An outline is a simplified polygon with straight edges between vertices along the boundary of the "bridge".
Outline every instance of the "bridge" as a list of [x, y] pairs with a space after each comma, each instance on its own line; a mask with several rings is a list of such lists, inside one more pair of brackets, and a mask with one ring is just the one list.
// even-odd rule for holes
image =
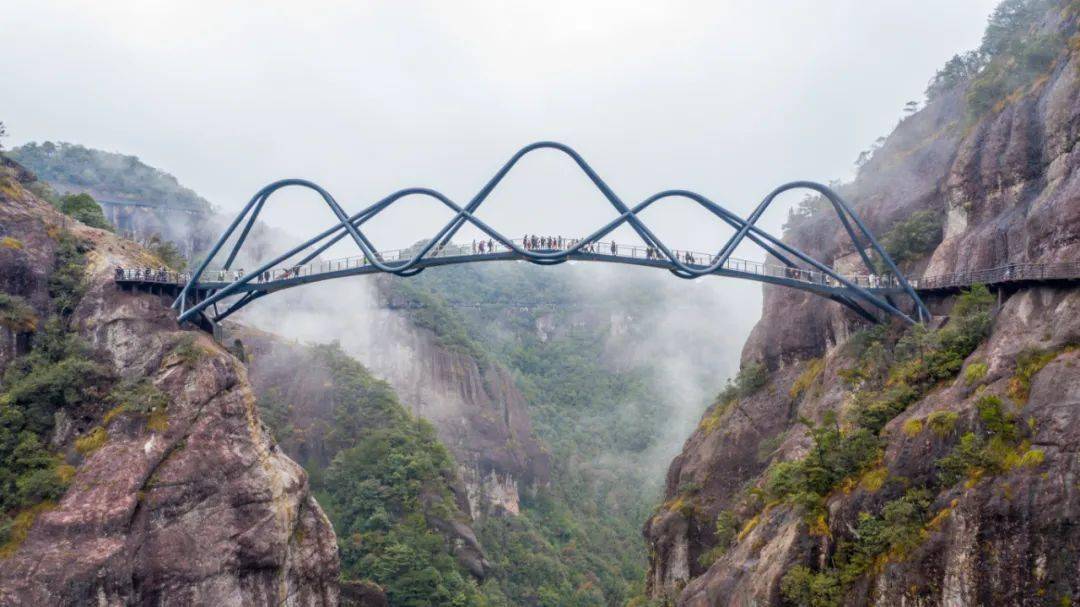
[[[218, 322], [260, 298], [281, 290], [320, 281], [380, 272], [410, 277], [430, 267], [485, 261], [518, 260], [545, 266], [577, 261], [618, 263], [663, 269], [685, 280], [711, 276], [734, 277], [799, 289], [838, 302], [872, 322], [890, 315], [914, 324], [930, 317], [920, 296], [850, 206], [832, 188], [810, 181], [789, 182], [771, 191], [746, 219], [690, 190], [665, 190], [629, 207], [575, 150], [560, 143], [539, 141], [516, 152], [464, 207], [434, 189], [415, 187], [398, 190], [350, 216], [324, 188], [304, 179], [287, 179], [271, 183], [257, 192], [237, 215], [193, 273], [178, 278], [155, 270], [120, 270], [119, 283], [165, 287], [183, 280], [173, 304], [180, 322], [206, 320]], [[474, 214], [514, 166], [527, 154], [543, 149], [558, 151], [571, 159], [619, 214], [613, 221], [580, 238], [509, 239]], [[797, 189], [816, 191], [827, 199], [866, 269], [862, 274], [842, 274], [756, 226], [757, 221], [781, 193]], [[261, 211], [274, 193], [289, 186], [316, 191], [338, 222], [297, 246], [243, 273], [232, 267]], [[735, 232], [716, 253], [693, 252], [669, 247], [637, 217], [641, 212], [658, 202], [680, 198], [693, 201]], [[453, 218], [425, 243], [404, 250], [380, 251], [362, 229], [364, 224], [406, 196], [430, 196], [454, 212]], [[759, 246], [775, 263], [752, 262], [731, 256], [745, 239]], [[345, 238], [351, 239], [359, 251], [357, 256], [326, 261], [320, 258], [325, 251]], [[628, 245], [604, 239], [625, 223], [641, 238], [641, 245]], [[453, 238], [466, 223], [478, 229], [486, 243], [455, 244]], [[215, 269], [210, 268], [232, 238], [232, 247]], [[874, 253], [886, 270], [879, 272], [870, 255]]]

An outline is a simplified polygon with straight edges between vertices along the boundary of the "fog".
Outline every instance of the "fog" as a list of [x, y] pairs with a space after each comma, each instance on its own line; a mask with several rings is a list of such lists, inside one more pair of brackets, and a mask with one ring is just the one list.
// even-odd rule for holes
[[[5, 2], [0, 28], [6, 51], [0, 70], [4, 101], [0, 113], [11, 134], [5, 145], [56, 139], [131, 154], [169, 172], [227, 213], [235, 211], [263, 184], [285, 177], [305, 177], [324, 185], [347, 210], [355, 211], [404, 186], [432, 186], [463, 205], [519, 147], [537, 140], [558, 140], [576, 148], [629, 205], [667, 187], [692, 189], [744, 216], [777, 184], [800, 178], [824, 182], [851, 177], [856, 156], [895, 125], [907, 100], [920, 100], [928, 79], [951, 55], [977, 45], [994, 0], [857, 0], [753, 2], [749, 0], [653, 3], [552, 1], [531, 3], [433, 2], [352, 3], [216, 2], [37, 2]], [[693, 310], [654, 320], [650, 340], [667, 372], [673, 412], [670, 426], [657, 431], [676, 447], [708, 398], [737, 367], [739, 349], [760, 309], [760, 285], [728, 279], [683, 281], [667, 276], [656, 297], [694, 302]], [[616, 214], [569, 159], [547, 150], [525, 159], [477, 214], [510, 238], [537, 233], [581, 237]], [[346, 284], [311, 286], [282, 299], [266, 298], [238, 317], [305, 340], [341, 337], [348, 348], [370, 364], [381, 348], [370, 339], [372, 295], [362, 278]], [[674, 202], [651, 208], [641, 218], [671, 247], [716, 251], [731, 231], [693, 204]], [[380, 249], [404, 247], [434, 234], [451, 213], [430, 199], [410, 198], [369, 223], [365, 230]], [[332, 224], [332, 214], [311, 195], [287, 191], [271, 201], [263, 218], [275, 234], [288, 233], [293, 241]], [[717, 345], [711, 359], [688, 353], [678, 337], [692, 333]], [[777, 234], [796, 193], [765, 215], [760, 225]], [[586, 285], [609, 289], [613, 274], [594, 265], [580, 275]], [[638, 242], [625, 226], [611, 237], [620, 242]], [[299, 296], [309, 311], [305, 316], [286, 304]], [[327, 256], [354, 254], [346, 241]], [[760, 260], [762, 253], [744, 247], [738, 255]], [[470, 241], [477, 233], [466, 227], [459, 240]], [[627, 361], [633, 353], [612, 350]]]
[[[165, 169], [224, 210], [236, 209], [265, 183], [283, 177], [308, 177], [327, 187], [347, 209], [356, 209], [394, 190], [411, 185], [431, 186], [464, 203], [517, 148], [536, 140], [560, 140], [577, 148], [628, 203], [670, 186], [694, 189], [744, 215], [774, 185], [794, 179], [830, 180], [850, 176], [854, 157], [894, 125], [906, 100], [920, 99], [927, 80], [950, 55], [976, 45], [994, 0], [781, 1], [480, 3], [472, 2], [319, 3], [319, 8], [284, 2], [39, 2], [5, 2], [0, 36], [6, 42], [0, 80], [5, 94], [0, 116], [11, 132], [7, 145], [52, 138], [132, 154]], [[590, 231], [613, 212], [564, 159], [548, 151], [524, 163], [483, 210], [506, 235], [527, 232], [575, 234]], [[445, 222], [445, 212], [427, 212], [428, 202], [412, 201], [381, 219], [372, 238], [387, 249], [411, 244]], [[678, 237], [685, 247], [714, 248], [722, 231], [683, 204], [650, 213], [649, 224]], [[303, 197], [285, 195], [267, 213], [268, 222], [302, 234], [323, 227], [332, 216]], [[764, 222], [774, 229], [784, 220], [780, 209]]]

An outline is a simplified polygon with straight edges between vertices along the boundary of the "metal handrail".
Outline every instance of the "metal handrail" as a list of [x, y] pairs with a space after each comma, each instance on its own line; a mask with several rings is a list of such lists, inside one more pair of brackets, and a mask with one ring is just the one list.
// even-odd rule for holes
[[1080, 262], [1041, 263], [1013, 263], [992, 268], [973, 270], [917, 278], [910, 281], [917, 289], [927, 290], [955, 288], [979, 284], [995, 284], [1013, 282], [1048, 280], [1067, 280], [1080, 278]]
[[[810, 284], [832, 285], [836, 282], [824, 272], [736, 258], [728, 258], [721, 269], [740, 273], [797, 280]], [[371, 262], [364, 256], [351, 256], [323, 261], [313, 261], [300, 266], [274, 268], [266, 271], [257, 281], [263, 283], [340, 271], [367, 266]], [[666, 261], [655, 250], [645, 246], [620, 244], [609, 241], [599, 241], [584, 248], [581, 253], [603, 257], [625, 257], [637, 259], [654, 259], [658, 262]], [[510, 248], [494, 240], [485, 240], [483, 253], [477, 245], [450, 244], [430, 249], [425, 258], [467, 257], [484, 257], [514, 252]], [[168, 271], [164, 274], [153, 268], [122, 269], [123, 274], [117, 274], [117, 280], [163, 283], [185, 282], [190, 279], [190, 273], [180, 273]], [[899, 285], [891, 275], [852, 274], [843, 277], [855, 284], [869, 288], [893, 288]], [[714, 254], [673, 248], [672, 253], [687, 264], [702, 267], [712, 264], [716, 258]], [[554, 238], [555, 246], [532, 246], [525, 243], [525, 239], [511, 239], [514, 245], [527, 250], [549, 252], [568, 249], [576, 245], [580, 240]], [[419, 244], [410, 247], [377, 252], [376, 256], [380, 262], [393, 262], [411, 259], [421, 249]], [[236, 280], [244, 276], [244, 270], [208, 269], [204, 275], [211, 282], [226, 282]]]
[[[966, 287], [976, 284], [994, 284], [1038, 280], [1067, 280], [1080, 278], [1080, 262], [1045, 263], [1015, 263], [991, 268], [912, 278], [908, 280], [917, 290], [935, 290]], [[721, 269], [740, 273], [798, 280], [810, 284], [832, 285], [835, 281], [824, 272], [729, 257]], [[370, 265], [366, 256], [351, 256], [323, 261], [315, 261], [299, 266], [269, 269], [259, 282], [271, 282], [346, 270]], [[116, 280], [169, 284], [184, 284], [190, 280], [191, 273], [149, 268], [117, 268]], [[484, 241], [482, 253], [477, 245], [450, 244], [432, 249], [424, 256], [428, 258], [467, 257], [481, 257], [511, 253], [512, 249], [496, 241]], [[653, 259], [662, 263], [665, 259], [646, 246], [618, 244], [608, 241], [599, 241], [582, 250], [584, 254], [605, 257], [627, 257], [637, 259]], [[851, 274], [842, 276], [856, 285], [872, 289], [898, 288], [899, 284], [892, 275]], [[703, 267], [712, 264], [715, 258], [713, 254], [695, 251], [676, 249], [671, 252], [689, 265]], [[579, 240], [554, 238], [555, 247], [527, 245], [524, 239], [513, 239], [512, 244], [525, 249], [546, 252], [565, 250], [577, 244]], [[420, 249], [419, 244], [406, 248], [376, 252], [380, 262], [392, 262], [411, 259]], [[229, 270], [216, 269], [204, 273], [210, 282], [229, 282], [245, 276], [243, 269]]]

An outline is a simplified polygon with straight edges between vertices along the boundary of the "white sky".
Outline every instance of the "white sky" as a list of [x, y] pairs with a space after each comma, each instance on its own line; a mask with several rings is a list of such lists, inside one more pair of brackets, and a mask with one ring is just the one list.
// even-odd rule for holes
[[[264, 183], [289, 175], [312, 178], [327, 187], [347, 209], [354, 210], [402, 186], [429, 185], [464, 203], [517, 147], [542, 138], [562, 141], [578, 149], [629, 204], [664, 188], [690, 188], [744, 214], [771, 188], [786, 180], [848, 178], [856, 155], [895, 124], [905, 101], [919, 99], [929, 77], [953, 53], [975, 47], [995, 0], [807, 0], [679, 2], [277, 2], [78, 2], [4, 0], [0, 28], [6, 54], [0, 65], [0, 117], [10, 128], [9, 146], [32, 140], [64, 140], [131, 154], [166, 170], [225, 210], [237, 207]], [[579, 234], [597, 227], [611, 212], [564, 160], [545, 152], [520, 166], [481, 215], [510, 235], [528, 232]], [[648, 222], [675, 246], [716, 249], [724, 233], [696, 209], [676, 204], [650, 215]], [[371, 228], [379, 247], [406, 245], [429, 234], [447, 218], [430, 203], [418, 200]], [[330, 224], [329, 213], [293, 196], [280, 201], [267, 220], [299, 233]], [[785, 213], [777, 210], [766, 222], [777, 227]]]

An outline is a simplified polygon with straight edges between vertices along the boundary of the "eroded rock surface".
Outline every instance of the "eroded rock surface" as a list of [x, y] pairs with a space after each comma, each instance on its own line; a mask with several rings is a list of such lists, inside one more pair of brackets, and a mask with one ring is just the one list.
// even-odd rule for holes
[[[843, 605], [1020, 605], [1073, 604], [1080, 595], [1080, 541], [1074, 522], [1080, 507], [1076, 480], [1080, 439], [1080, 354], [1069, 345], [1080, 343], [1080, 291], [1066, 286], [1005, 291], [989, 337], [965, 362], [987, 364], [988, 372], [976, 387], [958, 377], [931, 391], [886, 425], [883, 465], [889, 478], [903, 478], [916, 485], [938, 474], [934, 462], [950, 452], [958, 434], [908, 433], [903, 424], [939, 412], [955, 413], [958, 433], [978, 423], [976, 388], [980, 394], [1009, 394], [1021, 351], [1057, 352], [1056, 358], [1033, 376], [1027, 403], [1014, 403], [1031, 426], [1030, 444], [1046, 458], [1035, 468], [1018, 467], [996, 476], [959, 484], [933, 495], [930, 511], [936, 515], [918, 548], [900, 558], [887, 559], [848, 589]], [[826, 411], [843, 412], [852, 399], [839, 370], [853, 366], [842, 346], [860, 324], [835, 305], [798, 291], [766, 286], [763, 316], [743, 349], [743, 363], [762, 362], [770, 371], [766, 386], [721, 413], [712, 408], [669, 468], [665, 503], [643, 529], [650, 547], [649, 594], [686, 606], [782, 604], [781, 578], [793, 565], [823, 566], [835, 548], [834, 537], [853, 532], [861, 512], [881, 509], [882, 497], [858, 484], [828, 497], [828, 529], [811, 529], [795, 507], [784, 503], [749, 510], [744, 499], [749, 489], [761, 486], [770, 463], [801, 458], [812, 443], [800, 418], [818, 421]], [[1075, 143], [1080, 137], [1080, 54], [1074, 48], [1061, 54], [1049, 73], [975, 122], [967, 122], [964, 87], [942, 95], [924, 109], [903, 121], [843, 194], [878, 235], [916, 211], [930, 210], [944, 217], [944, 239], [933, 252], [905, 268], [916, 275], [990, 268], [1010, 262], [1080, 262], [1080, 158]], [[822, 213], [799, 223], [785, 238], [825, 263], [849, 264], [855, 253], [832, 213]], [[742, 525], [730, 548], [714, 561], [701, 558], [714, 548], [717, 515], [734, 511]], [[811, 389], [794, 395], [791, 387], [811, 363], [823, 366]], [[1063, 9], [1039, 23], [1044, 30], [1062, 27], [1076, 15]], [[948, 314], [952, 298], [928, 301], [936, 314]]]
[[[42, 289], [54, 247], [48, 244], [63, 227], [89, 243], [87, 278], [89, 289], [73, 314], [72, 327], [93, 346], [97, 358], [121, 377], [146, 377], [170, 399], [165, 413], [153, 420], [127, 412], [108, 412], [104, 402], [60, 425], [54, 441], [77, 467], [70, 486], [55, 507], [40, 514], [14, 555], [0, 562], [0, 605], [337, 605], [338, 558], [334, 533], [325, 515], [309, 492], [304, 471], [276, 448], [260, 420], [244, 367], [203, 333], [178, 330], [167, 298], [119, 291], [111, 279], [114, 266], [152, 265], [145, 250], [105, 232], [80, 225], [30, 194], [17, 179], [6, 178], [0, 186], [0, 229], [19, 238], [26, 246], [13, 252], [0, 252], [4, 290], [32, 301], [44, 314], [46, 306]], [[70, 444], [98, 427], [107, 436], [101, 447], [79, 456]], [[177, 345], [188, 344], [187, 355], [178, 354]]]

